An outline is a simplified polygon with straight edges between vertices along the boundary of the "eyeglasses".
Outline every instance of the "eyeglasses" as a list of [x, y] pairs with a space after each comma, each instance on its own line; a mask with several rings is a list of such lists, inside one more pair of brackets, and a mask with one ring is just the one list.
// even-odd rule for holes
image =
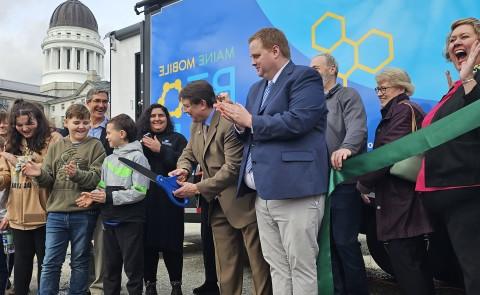
[[108, 104], [109, 102], [109, 100], [102, 100], [98, 99], [94, 99], [93, 98], [92, 103], [97, 104]]
[[394, 87], [392, 86], [388, 87], [378, 87], [374, 88], [374, 89], [376, 93], [381, 92], [383, 94], [385, 94], [387, 89], [392, 88]]

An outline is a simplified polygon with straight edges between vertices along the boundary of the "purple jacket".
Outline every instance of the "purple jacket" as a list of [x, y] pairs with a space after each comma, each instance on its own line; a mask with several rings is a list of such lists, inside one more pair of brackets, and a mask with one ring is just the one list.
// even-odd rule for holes
[[[375, 200], [377, 227], [377, 236], [379, 240], [384, 241], [395, 239], [413, 237], [432, 232], [433, 230], [429, 220], [420, 199], [415, 191], [415, 183], [404, 180], [390, 174], [389, 172], [390, 166], [374, 172], [361, 176], [357, 186], [362, 193], [375, 192]], [[374, 145], [374, 149], [391, 142], [410, 133], [412, 128], [412, 113], [409, 106], [399, 102], [407, 100], [414, 107], [417, 126], [421, 126], [421, 123], [425, 114], [418, 105], [410, 101], [406, 94], [402, 94], [391, 100], [381, 111], [382, 118], [376, 130]]]

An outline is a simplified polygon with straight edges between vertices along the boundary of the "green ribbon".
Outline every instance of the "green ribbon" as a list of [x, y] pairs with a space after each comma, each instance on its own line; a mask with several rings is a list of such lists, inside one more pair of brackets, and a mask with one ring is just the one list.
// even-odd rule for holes
[[480, 127], [480, 99], [470, 104], [440, 120], [437, 121], [426, 127], [372, 151], [352, 158], [344, 162], [341, 171], [331, 169], [330, 174], [329, 189], [325, 204], [325, 212], [318, 239], [319, 249], [319, 254], [317, 258], [317, 271], [319, 294], [324, 295], [333, 294], [333, 281], [331, 267], [330, 240], [330, 195], [334, 190], [337, 185], [345, 181], [394, 164], [409, 157], [421, 154], [472, 130]]

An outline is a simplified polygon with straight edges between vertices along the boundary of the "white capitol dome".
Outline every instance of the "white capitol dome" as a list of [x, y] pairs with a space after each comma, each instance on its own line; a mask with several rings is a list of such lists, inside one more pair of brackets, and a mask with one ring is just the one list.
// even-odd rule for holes
[[105, 50], [98, 33], [98, 26], [95, 17], [89, 8], [77, 0], [68, 0], [58, 6], [51, 16], [49, 28], [46, 36], [41, 45], [44, 61], [42, 75], [41, 92], [46, 93], [50, 92], [54, 96], [66, 96], [72, 94], [72, 90], [76, 89], [87, 80], [88, 73], [93, 71], [103, 79], [104, 73], [104, 60]]

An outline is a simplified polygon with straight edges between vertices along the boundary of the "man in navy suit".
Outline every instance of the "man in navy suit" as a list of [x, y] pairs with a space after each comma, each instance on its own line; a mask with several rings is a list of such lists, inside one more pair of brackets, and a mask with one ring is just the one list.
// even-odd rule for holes
[[238, 196], [247, 191], [256, 190], [257, 196], [255, 204], [263, 256], [270, 265], [274, 294], [306, 294], [313, 295], [318, 294], [316, 260], [318, 252], [317, 237], [323, 216], [325, 195], [327, 191], [328, 169], [328, 154], [325, 139], [325, 133], [327, 113], [321, 76], [314, 70], [308, 67], [295, 65], [290, 60], [290, 51], [286, 37], [280, 30], [273, 28], [265, 28], [254, 34], [249, 40], [249, 49], [252, 63], [261, 79], [250, 88], [245, 108], [239, 104], [227, 103], [229, 97], [224, 93], [220, 99], [226, 100], [215, 105], [224, 117], [234, 122], [237, 135], [245, 144], [238, 185]]

